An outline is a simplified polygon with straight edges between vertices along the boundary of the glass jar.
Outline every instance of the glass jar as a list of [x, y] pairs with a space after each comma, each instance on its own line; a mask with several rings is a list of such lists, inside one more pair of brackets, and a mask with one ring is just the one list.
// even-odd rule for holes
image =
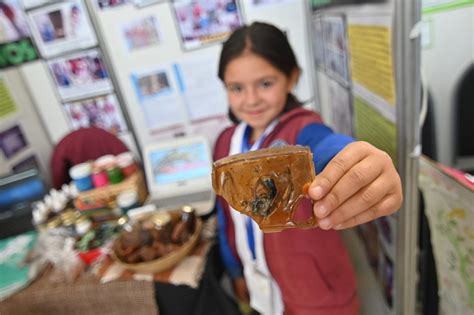
[[159, 236], [160, 242], [164, 243], [164, 244], [172, 242], [171, 241], [171, 235], [172, 231], [171, 220], [171, 216], [169, 213], [165, 212], [161, 212], [154, 214], [151, 218], [151, 220], [155, 229], [159, 231]]
[[188, 205], [186, 205], [182, 207], [181, 212], [181, 220], [185, 222], [186, 222], [187, 231], [191, 234], [193, 234], [195, 230], [196, 221], [196, 217], [195, 210], [194, 208]]

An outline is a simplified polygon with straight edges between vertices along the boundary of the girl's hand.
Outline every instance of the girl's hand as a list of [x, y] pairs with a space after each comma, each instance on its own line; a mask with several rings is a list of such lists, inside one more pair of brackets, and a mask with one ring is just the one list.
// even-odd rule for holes
[[332, 159], [321, 173], [316, 176], [309, 189], [308, 194], [314, 201], [313, 211], [319, 220], [319, 227], [323, 229], [344, 229], [368, 222], [382, 216], [390, 215], [399, 209], [402, 203], [403, 197], [400, 178], [389, 155], [366, 142], [358, 141], [348, 145]]

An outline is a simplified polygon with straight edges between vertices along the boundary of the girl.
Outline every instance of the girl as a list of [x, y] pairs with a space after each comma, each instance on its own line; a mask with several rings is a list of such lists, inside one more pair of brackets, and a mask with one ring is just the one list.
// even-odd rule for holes
[[402, 193], [400, 179], [388, 154], [364, 142], [355, 142], [349, 137], [334, 133], [324, 124], [316, 113], [304, 109], [291, 92], [298, 80], [300, 72], [295, 56], [283, 32], [274, 26], [262, 23], [254, 23], [237, 29], [224, 44], [220, 57], [218, 75], [225, 85], [230, 106], [229, 116], [235, 125], [223, 131], [216, 142], [214, 158], [219, 159], [228, 155], [273, 146], [298, 144], [310, 147], [313, 152], [317, 175], [308, 192], [313, 204], [307, 199], [300, 203], [298, 212], [307, 213], [311, 211], [318, 217], [320, 228], [304, 230], [300, 229], [291, 229], [276, 233], [263, 234], [255, 223], [231, 208], [222, 198], [218, 198], [219, 238], [222, 257], [232, 279], [235, 292], [242, 305], [249, 305], [261, 314], [337, 315], [358, 314], [358, 303], [353, 269], [337, 230], [348, 228], [394, 212], [402, 205]]

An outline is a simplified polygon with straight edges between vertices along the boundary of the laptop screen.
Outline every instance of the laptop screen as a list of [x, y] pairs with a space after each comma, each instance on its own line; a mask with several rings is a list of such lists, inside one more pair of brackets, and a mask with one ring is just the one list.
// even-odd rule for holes
[[149, 201], [161, 207], [190, 205], [196, 208], [198, 214], [205, 214], [212, 210], [215, 198], [212, 188], [211, 174], [212, 170], [212, 156], [209, 141], [204, 136], [188, 136], [184, 137], [164, 140], [145, 146], [143, 154], [145, 170], [148, 188], [150, 196]]
[[189, 144], [184, 144], [178, 147], [170, 148], [157, 148], [156, 150], [150, 151], [150, 159], [153, 172], [153, 180], [157, 185], [190, 180], [191, 179], [208, 176], [211, 172], [208, 153], [204, 143], [191, 143]]

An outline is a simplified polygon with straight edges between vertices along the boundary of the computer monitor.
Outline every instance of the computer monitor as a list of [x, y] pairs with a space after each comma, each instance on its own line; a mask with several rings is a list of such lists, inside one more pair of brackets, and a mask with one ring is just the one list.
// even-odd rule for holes
[[215, 196], [212, 189], [211, 175], [212, 167], [212, 156], [210, 146], [207, 138], [200, 136], [186, 136], [188, 137], [175, 138], [148, 145], [144, 148], [143, 153], [144, 165], [150, 197], [150, 202], [156, 204], [158, 208], [171, 209], [185, 205], [189, 205], [195, 208], [198, 215], [204, 215], [209, 213], [214, 206]]

